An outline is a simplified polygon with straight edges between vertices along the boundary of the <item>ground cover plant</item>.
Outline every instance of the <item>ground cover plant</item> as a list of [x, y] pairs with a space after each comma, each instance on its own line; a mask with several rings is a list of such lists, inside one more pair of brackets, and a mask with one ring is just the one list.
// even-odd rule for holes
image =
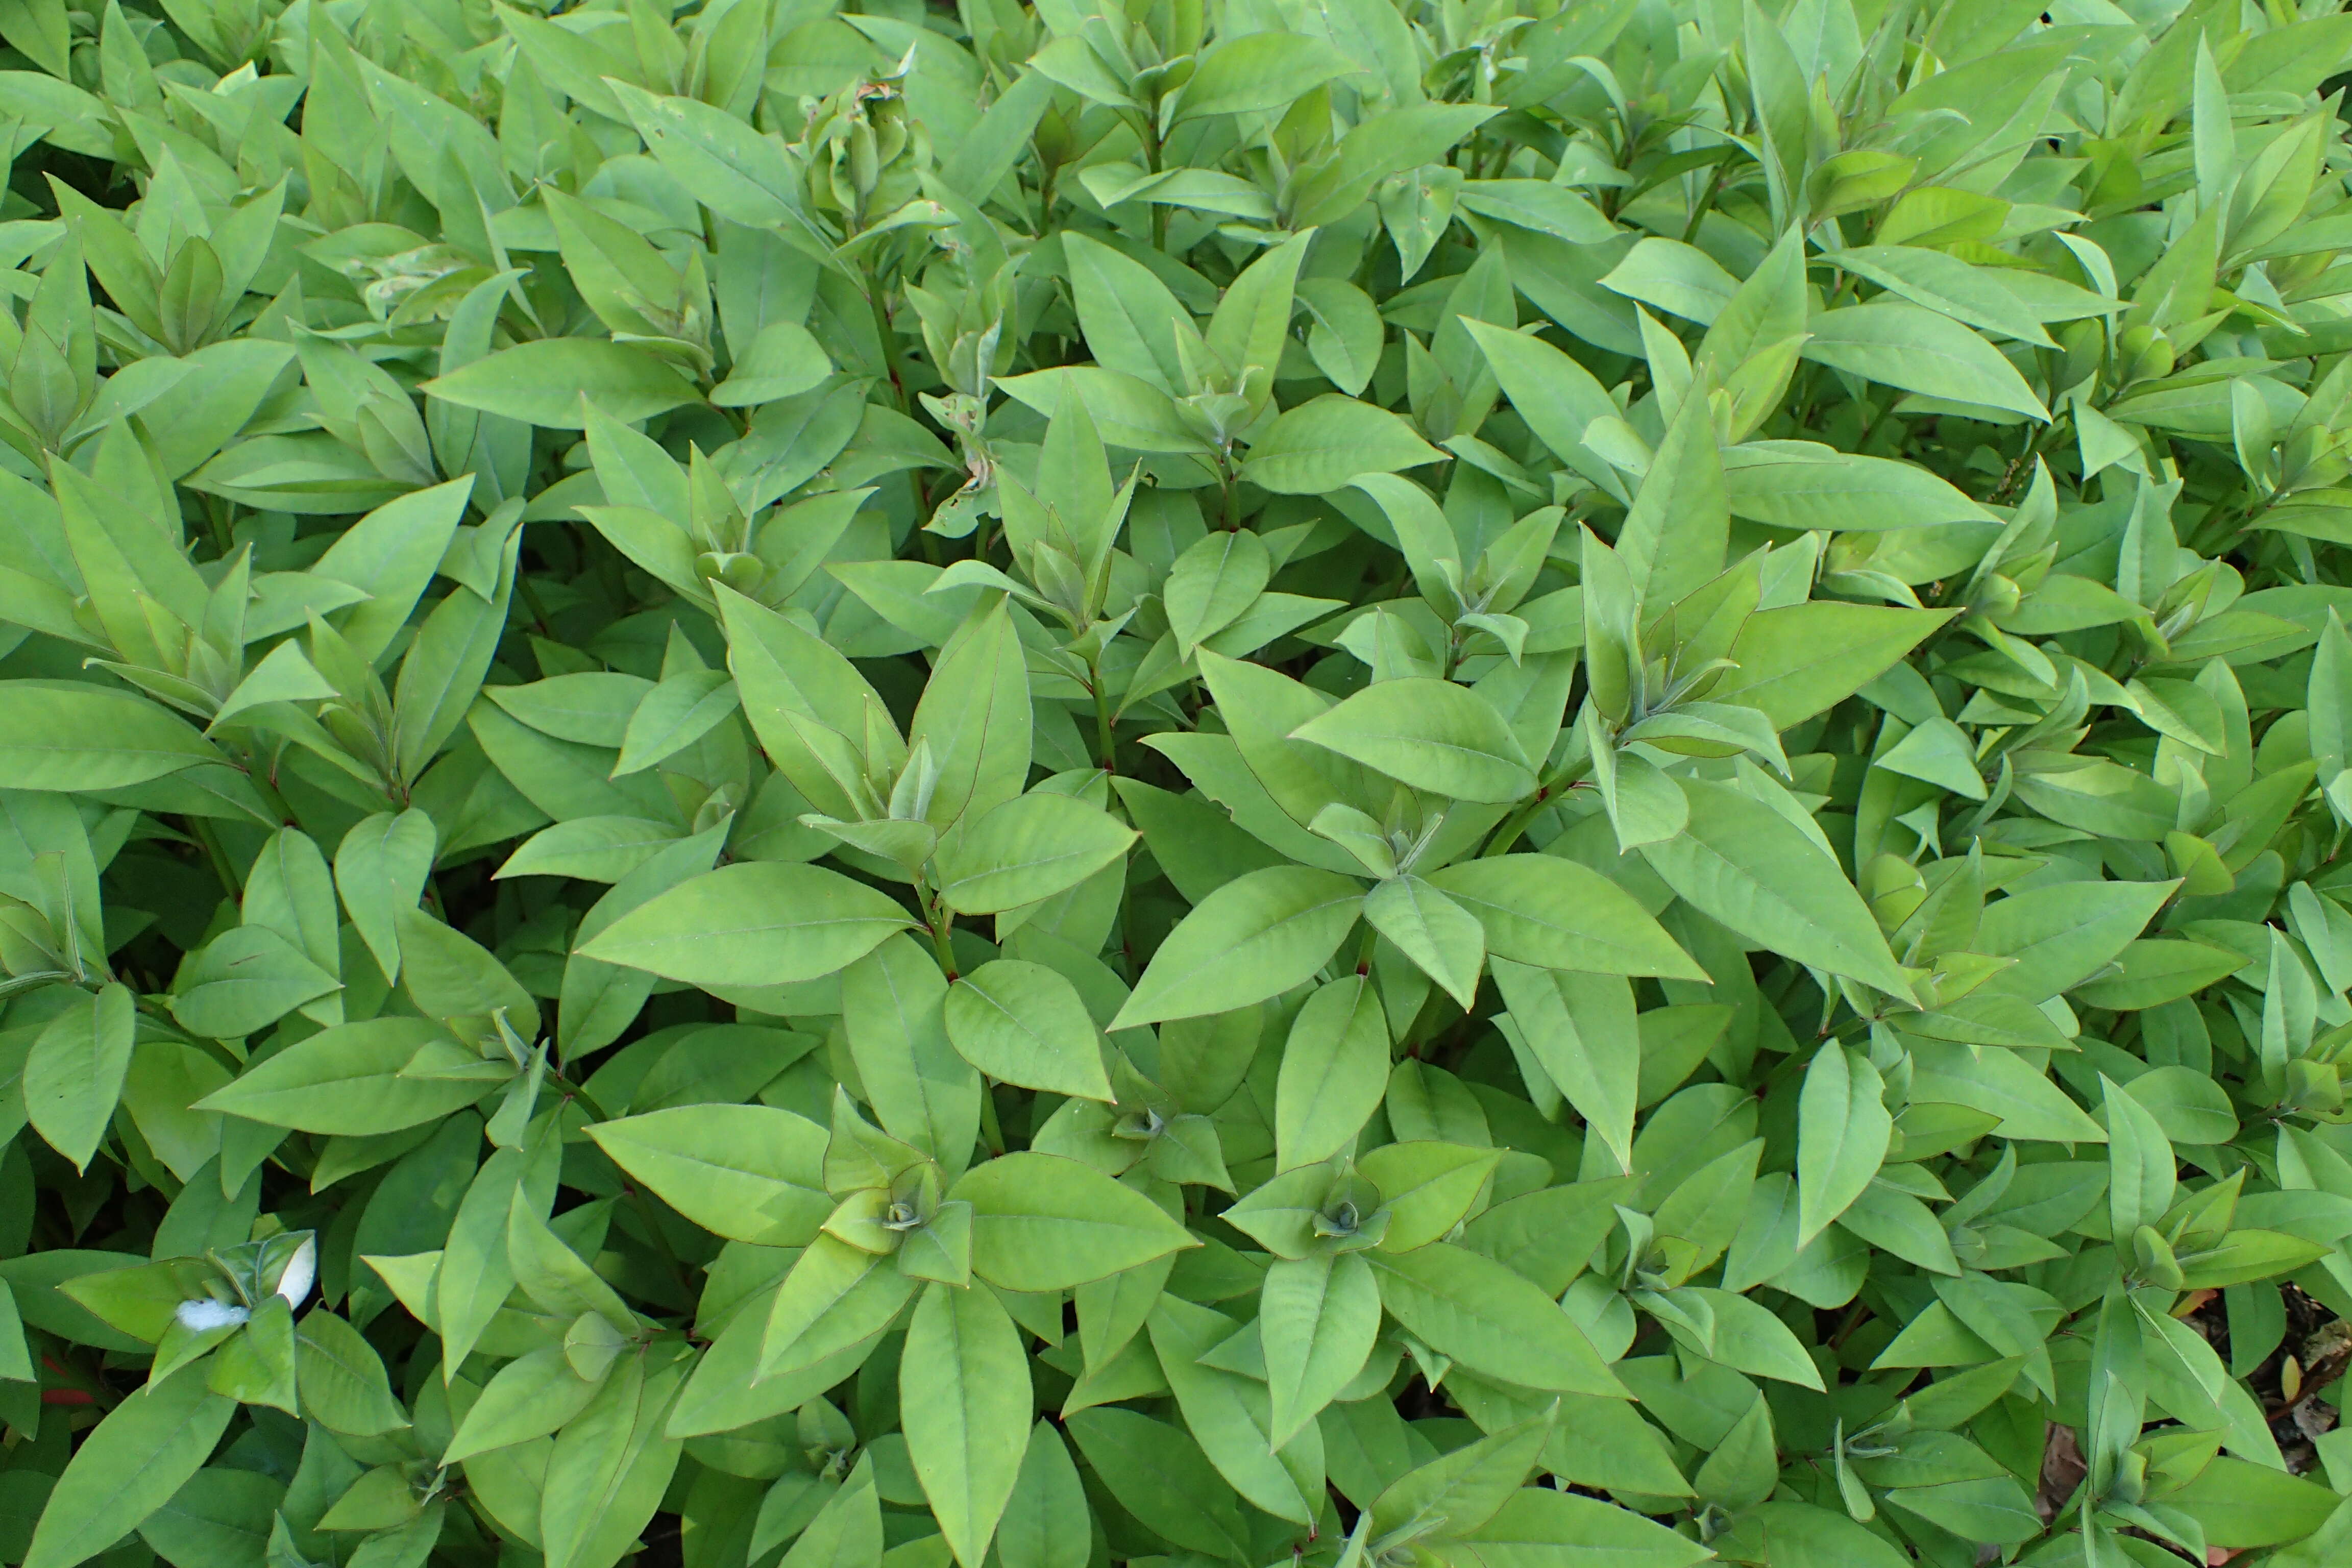
[[0, 0], [0, 1559], [37, 1568], [608, 1568], [628, 1555], [682, 1568], [1671, 1568], [2352, 1562], [2352, 1438], [2336, 1426], [2352, 1341], [2352, 212], [2339, 89], [2352, 29], [2335, 0]]

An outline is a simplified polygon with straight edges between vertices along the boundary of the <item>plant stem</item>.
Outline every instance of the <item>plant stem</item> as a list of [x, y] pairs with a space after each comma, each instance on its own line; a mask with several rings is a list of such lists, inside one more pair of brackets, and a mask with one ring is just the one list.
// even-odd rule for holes
[[891, 384], [897, 407], [901, 414], [911, 414], [911, 400], [907, 377], [879, 276], [869, 271], [865, 290], [886, 370]]
[[1103, 678], [1099, 653], [1089, 656], [1088, 664], [1089, 680], [1096, 712], [1098, 760], [1106, 773], [1116, 775], [1115, 728], [1107, 689]]
[[1537, 816], [1558, 800], [1562, 794], [1583, 778], [1591, 766], [1589, 761], [1562, 769], [1560, 773], [1542, 782], [1533, 796], [1507, 817], [1481, 851], [1480, 858], [1489, 858], [1505, 854], [1521, 837]]
[[925, 922], [930, 936], [936, 958], [945, 977], [951, 982], [959, 978], [959, 971], [952, 949], [953, 913], [945, 907], [928, 888], [919, 886], [918, 896], [925, 915]]
[[233, 899], [241, 898], [242, 887], [209, 821], [202, 816], [192, 816], [187, 819], [192, 835], [203, 847], [214, 871], [225, 892]]

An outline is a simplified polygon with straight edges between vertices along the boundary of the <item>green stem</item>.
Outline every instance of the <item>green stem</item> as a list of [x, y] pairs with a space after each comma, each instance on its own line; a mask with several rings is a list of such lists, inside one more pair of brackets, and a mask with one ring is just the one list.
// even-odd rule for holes
[[528, 573], [517, 572], [514, 577], [515, 584], [531, 617], [535, 629], [543, 637], [551, 636], [549, 616]]
[[187, 819], [192, 835], [203, 847], [214, 871], [225, 892], [233, 899], [241, 898], [242, 887], [208, 819], [193, 816]]
[[217, 560], [226, 561], [234, 552], [234, 544], [231, 514], [234, 503], [211, 496], [205, 496], [205, 510], [208, 531], [212, 537]]
[[258, 755], [249, 754], [242, 768], [251, 784], [282, 826], [292, 826], [298, 825], [298, 816], [277, 787], [275, 765], [264, 767]]
[[1705, 216], [1720, 193], [1730, 161], [1727, 157], [1717, 162], [1711, 172], [1708, 183], [1698, 202], [1694, 205], [1682, 237], [1684, 243], [1688, 244], [1696, 237]]
[[[1148, 111], [1151, 117], [1146, 127], [1144, 139], [1148, 170], [1155, 174], [1162, 171], [1162, 147], [1158, 127], [1158, 112], [1156, 104]], [[1153, 248], [1165, 251], [1169, 207], [1156, 201], [1149, 203]]]
[[1108, 692], [1103, 678], [1099, 654], [1094, 654], [1088, 659], [1089, 683], [1092, 689], [1097, 722], [1098, 758], [1105, 773], [1116, 775], [1115, 729]]
[[1039, 188], [1039, 211], [1036, 233], [1041, 239], [1050, 231], [1053, 213], [1055, 205], [1058, 165], [1047, 163], [1041, 174]]
[[981, 1136], [992, 1157], [1000, 1156], [1006, 1152], [1006, 1141], [1001, 1128], [992, 1093], [984, 1085], [981, 1099]]
[[1490, 858], [1505, 854], [1517, 843], [1538, 815], [1557, 801], [1563, 792], [1583, 779], [1590, 766], [1589, 762], [1569, 767], [1541, 784], [1534, 795], [1506, 818], [1481, 852], [1480, 858]]
[[929, 889], [919, 888], [919, 897], [925, 913], [925, 921], [932, 942], [935, 956], [946, 978], [951, 982], [960, 977], [952, 948], [953, 913], [937, 900]]
[[[653, 1245], [672, 1271], [680, 1291], [689, 1298], [695, 1295], [690, 1272], [676, 1251], [660, 1223], [656, 1212], [634, 1181], [624, 1181], [622, 1194], [640, 1221]], [[562, 1097], [575, 1100], [596, 1122], [614, 1120], [584, 1086], [566, 1079], [561, 1071], [551, 1068], [547, 1077]]]
[[911, 396], [908, 383], [908, 379], [891, 323], [881, 281], [877, 275], [868, 272], [866, 292], [878, 343], [892, 387], [897, 407], [903, 414], [911, 414]]

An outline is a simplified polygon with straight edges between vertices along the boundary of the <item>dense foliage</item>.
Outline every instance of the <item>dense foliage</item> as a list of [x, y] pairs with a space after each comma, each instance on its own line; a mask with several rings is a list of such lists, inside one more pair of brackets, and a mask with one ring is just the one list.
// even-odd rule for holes
[[2352, 1562], [2352, 1437], [2336, 1429], [2352, 1319], [2352, 171], [2333, 79], [2352, 64], [2352, 17], [2325, 0], [0, 0], [0, 1558], [38, 1568], [609, 1568], [629, 1552], [688, 1568], [1669, 1568]]

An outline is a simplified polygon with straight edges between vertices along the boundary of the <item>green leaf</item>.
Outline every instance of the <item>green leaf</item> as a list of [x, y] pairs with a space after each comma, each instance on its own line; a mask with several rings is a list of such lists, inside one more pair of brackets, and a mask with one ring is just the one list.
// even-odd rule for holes
[[1242, 469], [1243, 478], [1276, 494], [1312, 494], [1339, 489], [1361, 473], [1391, 473], [1443, 459], [1445, 454], [1428, 445], [1397, 415], [1369, 404], [1330, 393], [1284, 412], [1253, 445]]
[[682, 1454], [682, 1443], [662, 1434], [662, 1418], [687, 1373], [684, 1360], [658, 1352], [624, 1358], [585, 1409], [564, 1426], [549, 1454], [541, 1507], [541, 1530], [550, 1568], [590, 1568], [614, 1559], [637, 1538], [656, 1510]]
[[1887, 1155], [1894, 1122], [1883, 1102], [1882, 1077], [1867, 1058], [1832, 1041], [1822, 1046], [1807, 1068], [1799, 1104], [1797, 1178], [1800, 1196], [1798, 1246], [1801, 1248], [1852, 1205], [1870, 1184]]
[[893, 899], [835, 872], [800, 864], [751, 863], [725, 867], [690, 879], [625, 913], [580, 949], [584, 955], [696, 984], [746, 986], [791, 984], [833, 974], [914, 921]]
[[332, 1432], [361, 1437], [378, 1436], [410, 1426], [408, 1416], [393, 1395], [385, 1370], [375, 1350], [348, 1321], [320, 1308], [307, 1314], [297, 1327], [295, 1344], [296, 1367], [301, 1404], [307, 1415]]
[[[1842, 452], [1809, 441], [1752, 442], [1723, 451], [1727, 507], [1734, 516], [1784, 528], [1869, 531], [1984, 519], [1985, 510], [1944, 479], [1922, 468], [1889, 459]], [[1832, 602], [1822, 601], [1811, 608], [1830, 609]]]
[[968, 814], [979, 819], [1021, 795], [1031, 764], [1031, 700], [1024, 652], [1010, 615], [1009, 599], [999, 597], [992, 605], [976, 609], [941, 651], [915, 713], [908, 739], [910, 746], [928, 744], [931, 763], [939, 771], [924, 819], [943, 829]]
[[1150, 268], [1108, 246], [1075, 234], [1065, 237], [1064, 245], [1070, 268], [1073, 298], [1088, 346], [1098, 364], [1144, 383], [1168, 396], [1180, 397], [1196, 390], [1187, 371], [1185, 345], [1196, 353], [1202, 340], [1191, 317]]
[[415, 1067], [441, 1067], [462, 1053], [446, 1032], [427, 1019], [392, 1017], [340, 1026], [316, 1034], [247, 1069], [236, 1080], [199, 1100], [194, 1109], [226, 1112], [255, 1121], [329, 1135], [370, 1136], [429, 1123], [480, 1099], [488, 1087], [478, 1076], [442, 1077], [408, 1070]]
[[1073, 889], [1119, 859], [1137, 838], [1137, 833], [1100, 809], [1070, 795], [1038, 791], [1006, 801], [975, 819], [968, 818], [940, 840], [936, 865], [940, 895], [951, 910], [966, 914], [994, 913], [1040, 902]]
[[1376, 984], [1367, 976], [1350, 973], [1319, 987], [1297, 1011], [1282, 1054], [1276, 1092], [1275, 1126], [1279, 1168], [1286, 1170], [1319, 1163], [1346, 1149], [1384, 1099], [1389, 1069], [1389, 1028]]
[[1633, 1136], [1643, 1057], [1631, 986], [1622, 977], [1537, 967], [1497, 957], [1494, 972], [1515, 1030], [1553, 1088], [1573, 1106], [1610, 1152], [1621, 1172], [1633, 1169]]
[[1323, 1475], [1318, 1428], [1315, 1435], [1277, 1448], [1271, 1447], [1267, 1395], [1256, 1380], [1205, 1363], [1206, 1356], [1228, 1333], [1231, 1321], [1213, 1310], [1162, 1294], [1147, 1321], [1151, 1345], [1188, 1427], [1218, 1473], [1255, 1507], [1296, 1524], [1311, 1522], [1321, 1499]]
[[1917, 304], [1969, 325], [2045, 347], [2055, 347], [2032, 312], [2024, 307], [2016, 295], [1978, 268], [1945, 252], [1907, 246], [1861, 246], [1832, 252], [1834, 264]]
[[1948, 618], [1945, 611], [1924, 612], [1823, 601], [1761, 610], [1743, 622], [1727, 655], [1738, 664], [1707, 694], [1710, 700], [1742, 704], [1761, 710], [1776, 730], [1788, 730], [1837, 704], [1886, 671]]
[[1685, 1568], [1713, 1555], [1706, 1547], [1638, 1513], [1591, 1498], [1543, 1488], [1528, 1488], [1514, 1492], [1495, 1515], [1464, 1536], [1457, 1550], [1482, 1562], [1533, 1562], [1587, 1556], [1610, 1563], [1612, 1568]]
[[797, 173], [784, 145], [760, 134], [736, 117], [690, 97], [657, 97], [608, 76], [604, 82], [667, 174], [678, 182], [691, 196], [733, 222], [762, 227], [780, 226], [799, 216]]
[[1502, 388], [1539, 440], [1559, 458], [1595, 483], [1613, 489], [1619, 483], [1613, 468], [1584, 445], [1584, 437], [1596, 420], [1620, 417], [1622, 412], [1584, 366], [1541, 339], [1465, 318], [1463, 324], [1482, 352]]
[[1010, 959], [992, 962], [952, 984], [944, 1003], [947, 1035], [962, 1058], [992, 1079], [1043, 1091], [1108, 1102], [1114, 1095], [1103, 1067], [1101, 1039], [1081, 997], [1066, 977], [1041, 964]]
[[79, 1170], [87, 1170], [113, 1115], [131, 1061], [135, 1035], [135, 1000], [127, 986], [113, 983], [84, 1000], [77, 997], [39, 1030], [23, 1060], [21, 1090], [25, 1115], [37, 1132]]
[[223, 759], [191, 725], [138, 695], [77, 682], [0, 681], [0, 788], [40, 790], [104, 790], [136, 785]]
[[1441, 1242], [1411, 1252], [1370, 1256], [1383, 1306], [1405, 1330], [1470, 1371], [1530, 1388], [1616, 1397], [1626, 1395], [1582, 1331], [1535, 1286], [1497, 1262]]
[[1980, 952], [2016, 960], [1989, 982], [1997, 990], [2039, 1003], [2097, 974], [2132, 942], [2175, 889], [2175, 882], [2084, 882], [2022, 891], [1988, 904], [1974, 943]]
[[964, 1169], [978, 1132], [983, 1090], [977, 1072], [952, 1049], [943, 1016], [948, 986], [936, 959], [910, 938], [895, 934], [845, 972], [841, 984], [843, 1030], [864, 1091], [886, 1131], [942, 1163], [950, 1177]]
[[1011, 397], [1049, 418], [1066, 405], [1066, 399], [1074, 396], [1084, 403], [1106, 444], [1143, 453], [1190, 453], [1206, 450], [1206, 444], [1185, 425], [1170, 395], [1150, 381], [1118, 370], [1090, 365], [1036, 371], [999, 379], [998, 385]]
[[617, 420], [633, 423], [698, 400], [692, 384], [652, 353], [604, 339], [568, 337], [525, 342], [473, 361], [424, 384], [426, 395], [451, 405], [550, 428], [580, 429], [586, 424], [585, 409], [591, 405]]
[[1578, 863], [1556, 856], [1516, 854], [1467, 861], [1430, 873], [1428, 880], [1480, 918], [1491, 956], [1538, 968], [1567, 969], [1602, 974], [1629, 974], [1698, 980], [1705, 974], [1642, 908], [1614, 883]]
[[1479, 920], [1425, 879], [1408, 875], [1381, 882], [1364, 900], [1363, 918], [1467, 1010], [1473, 1006], [1485, 958], [1485, 932]]
[[1006, 1568], [1083, 1568], [1090, 1515], [1080, 1479], [1066, 1445], [1050, 1420], [1040, 1420], [1031, 1428], [1015, 1481], [997, 1528], [995, 1548]]
[[139, 1535], [161, 1556], [173, 1564], [196, 1563], [263, 1564], [279, 1502], [287, 1497], [287, 1488], [273, 1477], [224, 1467], [208, 1467], [199, 1471], [141, 1526]]
[[1676, 604], [1721, 572], [1726, 554], [1729, 518], [1712, 409], [1705, 397], [1687, 396], [1660, 445], [1613, 544], [1631, 576], [1638, 601], [1652, 616]]
[[830, 1235], [820, 1235], [801, 1253], [775, 1295], [767, 1319], [753, 1382], [791, 1375], [874, 1339], [896, 1319], [920, 1281], [902, 1273], [891, 1261], [851, 1247]]
[[1073, 1161], [1030, 1151], [1007, 1154], [977, 1164], [956, 1183], [948, 1195], [972, 1205], [972, 1271], [1003, 1289], [1031, 1292], [1064, 1289], [1111, 1275], [1199, 1243], [1148, 1197]]
[[1311, 977], [1332, 956], [1355, 922], [1364, 900], [1360, 885], [1346, 878], [1301, 867], [1277, 867], [1247, 874], [1213, 891], [1170, 933], [1110, 1025], [1113, 1031], [1139, 1024], [1231, 1011], [1280, 994]]
[[1377, 682], [1291, 731], [1294, 739], [1310, 742], [1419, 789], [1463, 800], [1507, 804], [1532, 793], [1537, 782], [1534, 769], [1502, 715], [1476, 691], [1444, 679], [1409, 678]]
[[1020, 1335], [993, 1294], [986, 1289], [958, 1289], [934, 1281], [927, 1287], [910, 1320], [899, 1378], [900, 1405], [909, 1458], [950, 1548], [965, 1568], [980, 1568], [1024, 1466], [1032, 1412], [1028, 1364]]
[[1433, 1525], [1448, 1536], [1466, 1535], [1495, 1518], [1520, 1489], [1549, 1439], [1557, 1414], [1556, 1405], [1532, 1419], [1513, 1423], [1419, 1466], [1394, 1480], [1372, 1500], [1370, 1510], [1375, 1528], [1385, 1531]]
[[2237, 1550], [2296, 1542], [2313, 1533], [2335, 1513], [2337, 1500], [2326, 1489], [2280, 1470], [2225, 1456], [2213, 1460], [2168, 1500], [2199, 1524], [2210, 1546]]
[[1108, 1406], [1085, 1409], [1068, 1417], [1065, 1426], [1105, 1487], [1145, 1527], [1177, 1546], [1221, 1559], [1238, 1559], [1248, 1550], [1244, 1524], [1233, 1490], [1209, 1464], [1199, 1445], [1180, 1428], [1125, 1408]]
[[562, 1346], [550, 1345], [528, 1352], [507, 1363], [493, 1375], [457, 1427], [442, 1457], [443, 1463], [457, 1463], [471, 1456], [523, 1442], [558, 1430], [581, 1412], [598, 1392], [602, 1383], [583, 1380], [572, 1369]]
[[1909, 987], [1868, 910], [1829, 853], [1771, 808], [1728, 786], [1696, 779], [1678, 779], [1689, 805], [1688, 831], [1674, 839], [1643, 847], [1642, 854], [1660, 877], [1692, 906], [1744, 936], [1792, 958], [1876, 986], [1897, 996], [1908, 996]]
[[767, 1247], [803, 1246], [813, 1239], [832, 1207], [822, 1177], [827, 1134], [822, 1127], [787, 1110], [764, 1105], [684, 1105], [591, 1125], [588, 1133], [614, 1163], [692, 1222], [730, 1240]]
[[1263, 542], [1254, 531], [1219, 530], [1207, 534], [1179, 556], [1168, 576], [1163, 596], [1171, 630], [1176, 636], [1179, 653], [1188, 657], [1202, 639], [1227, 626], [1255, 601], [1270, 579], [1272, 561]]
[[100, 1552], [163, 1508], [202, 1467], [238, 1408], [234, 1401], [209, 1392], [202, 1365], [190, 1365], [142, 1388], [110, 1412], [79, 1446], [48, 1495], [25, 1560], [36, 1568], [68, 1568]]
[[346, 833], [335, 854], [336, 888], [354, 926], [389, 982], [399, 979], [401, 958], [398, 932], [398, 915], [415, 907], [430, 872], [437, 844], [436, 829], [429, 814], [411, 808], [396, 816], [380, 813], [367, 817]]
[[1365, 1367], [1377, 1335], [1381, 1310], [1378, 1285], [1369, 1263], [1360, 1252], [1273, 1262], [1268, 1268], [1261, 1298], [1259, 1321], [1271, 1399], [1269, 1442], [1279, 1449]]
[[2102, 1076], [2101, 1082], [2108, 1138], [2110, 1224], [2117, 1240], [2129, 1237], [2138, 1226], [2154, 1223], [2171, 1206], [2176, 1187], [2176, 1158], [2171, 1144], [2153, 1115], [2125, 1088]]
[[1176, 111], [1176, 121], [1218, 114], [1237, 114], [1280, 110], [1316, 88], [1354, 69], [1348, 58], [1321, 40], [1283, 32], [1258, 32], [1228, 38], [1209, 52], [1186, 84]]
[[1879, 302], [1845, 307], [1812, 316], [1807, 325], [1808, 338], [1800, 352], [1808, 359], [1864, 378], [1940, 399], [2012, 411], [2034, 419], [2048, 420], [2049, 413], [2012, 365], [1977, 333], [1948, 316], [1906, 303]]

